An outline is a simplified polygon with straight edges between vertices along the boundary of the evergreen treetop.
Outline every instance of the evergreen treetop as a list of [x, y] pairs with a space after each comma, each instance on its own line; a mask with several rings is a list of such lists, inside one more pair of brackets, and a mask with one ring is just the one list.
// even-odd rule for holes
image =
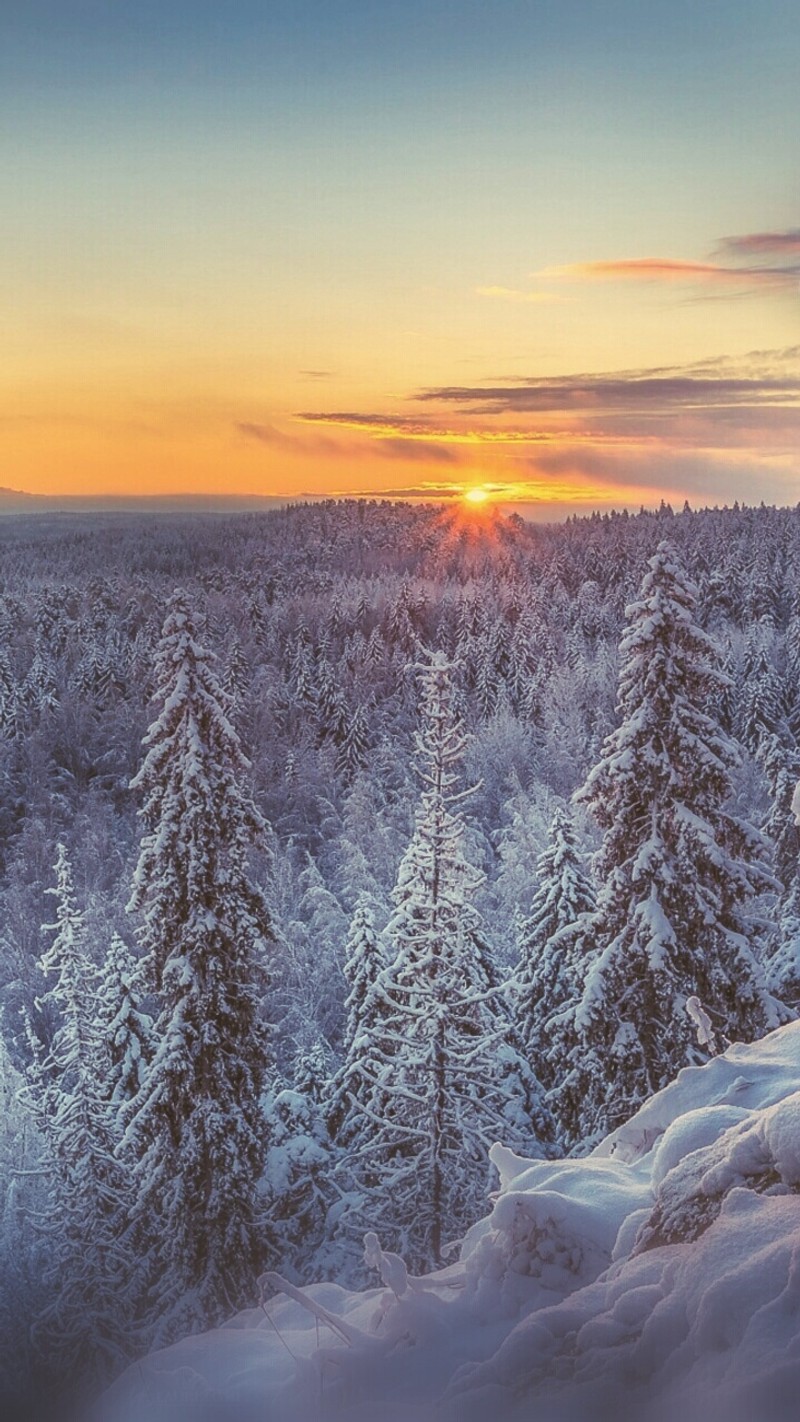
[[581, 946], [587, 930], [586, 918], [595, 908], [595, 890], [578, 856], [571, 814], [566, 807], [558, 807], [552, 820], [549, 842], [537, 861], [538, 885], [529, 914], [520, 927], [518, 964], [510, 987], [517, 1027], [528, 1057], [544, 1084], [551, 1087], [558, 1074], [561, 1064], [552, 1058], [547, 1030], [548, 1023], [554, 1013], [580, 991], [579, 962]]
[[779, 1021], [778, 1007], [768, 994], [757, 955], [758, 929], [751, 915], [752, 897], [773, 884], [763, 861], [765, 843], [753, 826], [736, 817], [729, 805], [738, 749], [705, 708], [722, 675], [716, 646], [695, 620], [696, 592], [671, 546], [663, 542], [649, 562], [638, 599], [626, 609], [628, 626], [622, 640], [618, 708], [620, 726], [606, 739], [600, 761], [575, 799], [588, 806], [605, 833], [596, 864], [602, 883], [585, 966], [583, 994], [574, 1014], [573, 1067], [562, 1090], [562, 1114], [574, 1139], [617, 1124], [697, 1056], [696, 1038], [684, 1004], [694, 995], [711, 1015], [719, 1035], [748, 1041]]

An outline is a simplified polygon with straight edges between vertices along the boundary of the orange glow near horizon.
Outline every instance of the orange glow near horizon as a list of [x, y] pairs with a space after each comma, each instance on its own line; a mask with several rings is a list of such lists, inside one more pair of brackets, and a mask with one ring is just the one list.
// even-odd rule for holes
[[[667, 429], [648, 411], [555, 411], [454, 410], [444, 401], [402, 405], [399, 413], [383, 413], [380, 390], [362, 392], [332, 377], [322, 382], [331, 414], [299, 415], [294, 411], [310, 401], [305, 377], [281, 381], [269, 367], [264, 391], [258, 391], [253, 373], [237, 366], [233, 372], [219, 368], [219, 386], [205, 369], [195, 382], [175, 371], [156, 397], [142, 375], [128, 381], [128, 372], [46, 382], [16, 382], [6, 416], [0, 408], [0, 451], [5, 489], [48, 497], [266, 497], [276, 499], [377, 498], [456, 503], [477, 528], [493, 511], [520, 507], [526, 516], [543, 520], [596, 509], [655, 507], [662, 497], [673, 504], [741, 499], [765, 469], [772, 479], [771, 498], [789, 503], [796, 497], [796, 459], [786, 447], [787, 419], [742, 430], [714, 418], [716, 410], [680, 412]], [[708, 486], [701, 485], [695, 465], [703, 459]]]
[[474, 486], [466, 490], [463, 496], [465, 501], [471, 505], [476, 506], [481, 506], [488, 502], [490, 498], [488, 491], [482, 486]]

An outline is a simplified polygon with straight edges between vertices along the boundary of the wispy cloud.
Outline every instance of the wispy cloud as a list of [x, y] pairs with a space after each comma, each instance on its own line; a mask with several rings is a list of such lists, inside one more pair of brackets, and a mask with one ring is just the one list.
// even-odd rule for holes
[[683, 409], [741, 406], [794, 405], [800, 402], [800, 371], [790, 370], [752, 373], [746, 368], [740, 371], [719, 366], [714, 370], [701, 366], [657, 368], [557, 377], [536, 377], [500, 385], [442, 386], [425, 389], [417, 394], [418, 401], [466, 407], [469, 415], [581, 413], [590, 416], [609, 411]]
[[797, 469], [788, 458], [767, 458], [764, 453], [738, 449], [734, 452], [702, 448], [683, 448], [665, 444], [634, 451], [618, 450], [613, 453], [600, 449], [566, 445], [562, 448], [542, 451], [523, 462], [528, 477], [591, 489], [627, 490], [637, 498], [662, 493], [668, 496], [699, 496], [705, 500], [729, 502], [736, 498], [751, 501], [755, 489], [763, 490], [768, 481], [772, 497], [791, 498], [797, 486]]
[[462, 483], [448, 483], [420, 481], [419, 483], [393, 487], [378, 486], [374, 487], [343, 488], [335, 491], [332, 496], [338, 498], [346, 497], [424, 500], [439, 502], [463, 497], [466, 486]]
[[573, 285], [606, 283], [647, 284], [700, 290], [728, 298], [797, 289], [800, 276], [800, 227], [776, 231], [765, 231], [722, 238], [708, 258], [689, 260], [657, 255], [581, 262], [548, 266], [534, 273], [532, 279], [546, 286], [528, 294], [500, 286], [481, 288], [485, 294], [507, 294], [509, 299], [547, 300], [549, 284]]
[[721, 286], [732, 289], [760, 289], [764, 287], [786, 288], [796, 283], [800, 273], [800, 263], [762, 265], [750, 263], [746, 265], [729, 266], [714, 262], [694, 262], [656, 257], [647, 258], [595, 261], [546, 268], [537, 274], [540, 279], [573, 282], [627, 282]]
[[456, 445], [487, 444], [493, 445], [527, 443], [533, 440], [550, 438], [545, 432], [540, 431], [487, 428], [457, 428], [428, 417], [417, 417], [369, 412], [300, 412], [293, 417], [297, 420], [367, 432], [375, 443], [369, 447], [375, 447], [380, 443], [394, 441], [410, 445], [414, 443], [431, 443]]
[[690, 376], [641, 376], [602, 376], [541, 379], [500, 387], [463, 386], [437, 387], [420, 393], [419, 400], [469, 405], [471, 414], [586, 412], [592, 414], [604, 409], [644, 408], [728, 406], [738, 404], [751, 406], [775, 401], [800, 399], [800, 379], [697, 378]]
[[235, 425], [236, 432], [246, 439], [282, 452], [289, 455], [315, 455], [329, 457], [344, 457], [350, 453], [350, 449], [342, 442], [316, 432], [297, 435], [288, 433], [270, 424], [251, 421], [238, 421]]
[[800, 256], [800, 228], [793, 228], [780, 231], [768, 231], [722, 238], [716, 250], [734, 259], [743, 257], [747, 259], [764, 254], [773, 255]]
[[291, 443], [291, 439], [271, 425], [246, 421], [236, 422], [236, 428], [240, 434], [247, 438], [261, 443], [283, 445]]
[[[364, 423], [360, 423], [354, 418], [332, 419], [329, 423], [357, 430], [364, 429], [371, 435], [368, 443], [351, 440], [337, 440], [316, 432], [288, 433], [270, 424], [247, 421], [238, 421], [235, 427], [238, 433], [247, 439], [291, 455], [318, 454], [354, 460], [374, 458], [415, 463], [458, 464], [461, 458], [456, 448], [449, 448], [448, 442], [405, 436], [402, 418], [395, 427], [383, 418], [379, 426], [380, 437], [373, 438], [374, 426], [369, 416], [364, 416]], [[414, 426], [427, 431], [430, 427], [427, 422], [415, 421]], [[307, 416], [317, 422], [325, 421], [323, 416]]]
[[391, 415], [369, 412], [313, 411], [303, 411], [297, 413], [294, 418], [303, 422], [330, 424], [358, 430], [365, 430], [379, 435], [386, 434], [404, 433], [426, 437], [430, 434], [431, 425], [426, 418], [418, 416]]
[[458, 464], [461, 460], [458, 451], [444, 443], [400, 438], [386, 438], [374, 441], [369, 450], [381, 458], [414, 462]]

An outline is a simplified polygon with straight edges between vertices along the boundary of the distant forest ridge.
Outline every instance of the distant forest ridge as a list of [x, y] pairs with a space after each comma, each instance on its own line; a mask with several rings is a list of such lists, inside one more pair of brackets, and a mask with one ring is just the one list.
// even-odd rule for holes
[[[265, 512], [289, 506], [321, 505], [346, 507], [355, 504], [371, 507], [385, 503], [421, 509], [458, 507], [464, 494], [456, 487], [446, 499], [434, 492], [409, 503], [391, 495], [334, 497], [302, 491], [289, 494], [172, 492], [163, 494], [111, 493], [34, 493], [0, 485], [0, 514], [31, 514], [99, 512], [136, 512], [233, 514], [247, 512]], [[539, 524], [554, 525], [600, 517], [629, 517], [633, 515], [633, 505], [626, 509], [602, 509], [595, 513], [577, 505], [574, 513], [553, 515], [546, 502], [512, 502], [493, 497], [481, 510], [483, 517], [514, 516]], [[662, 499], [659, 507], [640, 508], [639, 515], [647, 517], [675, 511]], [[734, 512], [746, 506], [737, 501], [731, 506]], [[705, 508], [698, 512], [719, 511], [719, 505], [712, 510]], [[687, 500], [683, 512], [690, 509]]]

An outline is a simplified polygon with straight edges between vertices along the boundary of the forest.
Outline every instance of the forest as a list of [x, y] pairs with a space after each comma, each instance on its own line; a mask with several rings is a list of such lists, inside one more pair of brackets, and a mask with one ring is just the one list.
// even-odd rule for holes
[[0, 523], [0, 1364], [6, 1398], [24, 1415], [89, 1395], [150, 1350], [218, 1323], [259, 1297], [259, 1277], [274, 1270], [292, 1284], [323, 1278], [360, 1288], [371, 1278], [362, 1240], [371, 1231], [417, 1275], [452, 1259], [497, 1184], [496, 1142], [525, 1158], [583, 1157], [679, 1073], [794, 1020], [800, 996], [800, 844], [792, 804], [800, 774], [800, 508], [742, 507], [598, 515], [545, 527], [487, 508], [328, 500], [255, 514], [9, 516]]

